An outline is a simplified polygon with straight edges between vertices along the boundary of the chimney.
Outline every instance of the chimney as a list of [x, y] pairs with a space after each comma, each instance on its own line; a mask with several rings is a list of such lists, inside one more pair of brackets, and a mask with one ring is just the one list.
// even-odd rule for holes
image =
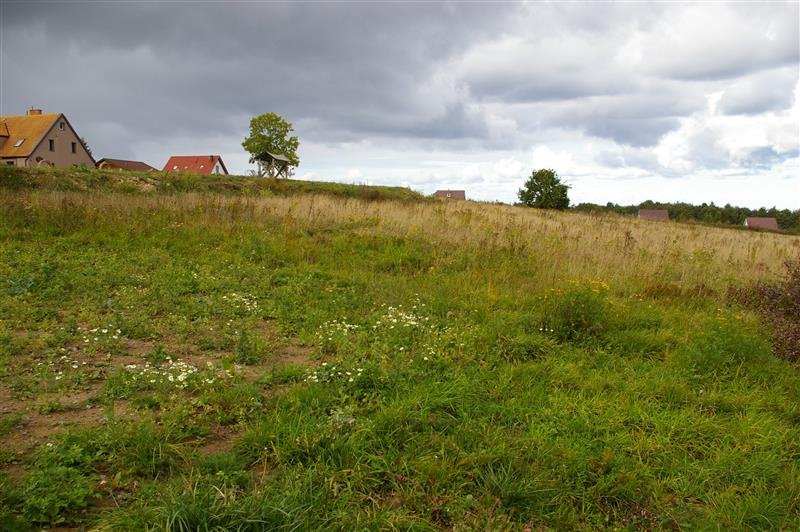
[[28, 110], [27, 115], [30, 116], [38, 115], [42, 115], [42, 109], [33, 108], [33, 107]]

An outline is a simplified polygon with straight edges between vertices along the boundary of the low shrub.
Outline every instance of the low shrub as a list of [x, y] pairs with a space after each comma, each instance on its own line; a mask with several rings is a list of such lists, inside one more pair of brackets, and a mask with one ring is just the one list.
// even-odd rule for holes
[[28, 520], [33, 523], [42, 523], [59, 524], [67, 521], [66, 514], [86, 508], [94, 492], [92, 480], [86, 476], [77, 468], [62, 466], [55, 466], [46, 468], [33, 470], [25, 477], [22, 488], [23, 506], [23, 513]]
[[773, 351], [780, 358], [794, 362], [800, 362], [800, 258], [786, 263], [786, 277], [778, 282], [762, 282], [745, 288], [732, 288], [729, 293], [729, 298], [733, 301], [743, 305], [756, 311], [761, 315], [772, 333]]
[[601, 336], [607, 325], [607, 300], [606, 295], [607, 289], [603, 283], [590, 283], [586, 285], [574, 284], [565, 291], [557, 290], [552, 291], [545, 297], [546, 311], [541, 330], [551, 334], [560, 341], [566, 341], [585, 340]]

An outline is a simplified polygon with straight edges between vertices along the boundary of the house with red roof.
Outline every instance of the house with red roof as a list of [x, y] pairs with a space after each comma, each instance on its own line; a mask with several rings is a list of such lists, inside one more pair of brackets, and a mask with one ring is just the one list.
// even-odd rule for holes
[[744, 222], [744, 226], [751, 229], [755, 229], [773, 231], [780, 231], [776, 218], [772, 217], [747, 217]]
[[434, 193], [434, 197], [444, 200], [464, 200], [466, 199], [464, 190], [438, 190]]
[[202, 155], [198, 156], [171, 156], [163, 168], [163, 172], [182, 172], [207, 175], [215, 174], [228, 175], [228, 172], [220, 155]]
[[638, 214], [638, 219], [661, 221], [669, 221], [669, 214], [668, 210], [662, 209], [639, 209]]

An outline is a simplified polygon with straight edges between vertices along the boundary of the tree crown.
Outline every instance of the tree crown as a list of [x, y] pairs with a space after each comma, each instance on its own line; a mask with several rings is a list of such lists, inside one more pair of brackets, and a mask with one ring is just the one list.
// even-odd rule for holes
[[557, 173], [552, 169], [542, 169], [533, 171], [530, 177], [518, 192], [519, 199], [522, 204], [530, 207], [562, 210], [568, 208], [569, 204], [568, 191], [569, 185], [562, 183]]
[[298, 166], [299, 158], [296, 152], [299, 145], [298, 136], [288, 136], [294, 130], [292, 125], [276, 113], [266, 113], [255, 117], [250, 120], [250, 134], [242, 143], [243, 148], [251, 154], [250, 163], [264, 161], [267, 157], [267, 152], [275, 154], [282, 154], [289, 160], [291, 166]]

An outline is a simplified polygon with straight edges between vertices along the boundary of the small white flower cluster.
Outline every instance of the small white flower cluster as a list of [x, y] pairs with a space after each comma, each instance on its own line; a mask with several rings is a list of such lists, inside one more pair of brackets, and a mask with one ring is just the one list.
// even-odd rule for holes
[[332, 410], [328, 419], [328, 423], [330, 427], [336, 430], [340, 430], [349, 428], [355, 425], [356, 419], [351, 408], [337, 408]]
[[555, 329], [547, 327], [548, 326], [543, 326], [539, 328], [540, 333], [541, 332], [550, 333], [555, 332]]
[[255, 313], [259, 308], [258, 302], [254, 295], [246, 294], [241, 294], [234, 292], [228, 295], [223, 295], [222, 299], [231, 305], [236, 311], [244, 311], [248, 313]]
[[105, 327], [98, 327], [90, 329], [83, 329], [79, 327], [76, 329], [83, 332], [83, 343], [87, 344], [108, 341], [109, 339], [114, 340], [119, 340], [122, 336], [120, 328], [115, 328], [110, 324]]
[[304, 382], [315, 383], [328, 383], [336, 381], [342, 381], [353, 382], [356, 377], [360, 377], [364, 371], [363, 368], [357, 368], [352, 371], [347, 370], [343, 368], [339, 368], [335, 365], [331, 366], [323, 362], [319, 368], [309, 371]]
[[322, 341], [326, 340], [330, 341], [334, 340], [334, 336], [346, 336], [351, 332], [360, 328], [359, 325], [347, 323], [344, 319], [340, 320], [333, 320], [323, 323], [317, 333], [317, 338]]
[[[86, 361], [80, 361], [72, 359], [67, 355], [63, 355], [56, 360], [52, 360], [48, 361], [48, 365], [54, 369], [55, 373], [55, 380], [59, 380], [63, 379], [65, 375], [65, 371], [77, 370], [84, 366], [88, 365]], [[43, 366], [44, 362], [38, 362], [36, 366]], [[65, 351], [62, 347], [61, 351]], [[62, 369], [56, 369], [54, 368], [64, 368]]]
[[[432, 360], [437, 356], [436, 352], [433, 348], [428, 346], [429, 347], [423, 348], [427, 350], [428, 355], [423, 356], [422, 359], [423, 363], [428, 362]], [[409, 363], [414, 363], [414, 359], [412, 358], [413, 359], [409, 359]]]
[[408, 328], [424, 326], [429, 319], [428, 317], [422, 317], [416, 314], [417, 305], [413, 305], [411, 311], [404, 311], [401, 304], [397, 307], [391, 306], [385, 307], [386, 309], [373, 326], [373, 330], [385, 325], [390, 329], [394, 329], [395, 326]]
[[[213, 375], [201, 375], [198, 368], [181, 360], [172, 360], [171, 357], [167, 357], [166, 364], [159, 366], [154, 366], [147, 362], [143, 365], [131, 364], [125, 366], [126, 371], [130, 374], [134, 383], [146, 386], [169, 383], [180, 389], [184, 389], [191, 380], [197, 383], [213, 384], [215, 381]], [[230, 376], [230, 372], [225, 372], [225, 376]]]

